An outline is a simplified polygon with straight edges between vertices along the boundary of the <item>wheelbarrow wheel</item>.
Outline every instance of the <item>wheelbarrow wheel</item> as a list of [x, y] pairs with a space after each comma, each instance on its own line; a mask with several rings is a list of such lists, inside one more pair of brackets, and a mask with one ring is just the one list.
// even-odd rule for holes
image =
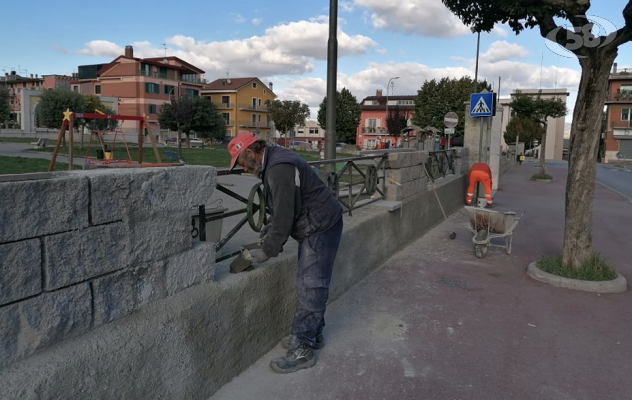
[[484, 258], [487, 253], [488, 247], [487, 245], [475, 245], [475, 253], [478, 258]]

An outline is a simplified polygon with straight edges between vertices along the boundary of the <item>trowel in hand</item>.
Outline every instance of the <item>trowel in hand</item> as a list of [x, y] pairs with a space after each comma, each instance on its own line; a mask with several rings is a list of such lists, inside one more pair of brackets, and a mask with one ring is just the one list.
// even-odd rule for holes
[[255, 268], [252, 266], [253, 262], [253, 258], [249, 251], [249, 250], [261, 248], [260, 242], [251, 244], [245, 245], [238, 256], [231, 262], [230, 267], [230, 273], [239, 273], [253, 270]]

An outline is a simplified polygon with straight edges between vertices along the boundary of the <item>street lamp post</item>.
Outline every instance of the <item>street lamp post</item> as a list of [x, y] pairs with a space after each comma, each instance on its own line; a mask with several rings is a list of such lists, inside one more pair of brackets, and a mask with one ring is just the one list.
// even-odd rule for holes
[[385, 121], [387, 133], [387, 135], [389, 134], [388, 129], [388, 123], [387, 125], [388, 117], [388, 109], [389, 103], [388, 105], [389, 90], [389, 86], [390, 86], [392, 81], [400, 78], [399, 77], [399, 76], [395, 77], [391, 77], [388, 82], [386, 88], [386, 114]]

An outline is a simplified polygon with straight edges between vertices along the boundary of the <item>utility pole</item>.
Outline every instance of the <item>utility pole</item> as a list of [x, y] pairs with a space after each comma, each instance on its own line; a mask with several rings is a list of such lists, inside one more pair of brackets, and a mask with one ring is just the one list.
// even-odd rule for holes
[[[336, 125], [336, 100], [337, 78], [337, 58], [338, 53], [337, 30], [338, 0], [330, 0], [329, 21], [329, 33], [327, 63], [327, 80], [326, 123], [326, 130], [324, 152], [324, 156], [326, 160], [336, 159], [336, 142], [337, 138]], [[335, 164], [326, 164], [324, 169], [326, 173], [335, 172]]]

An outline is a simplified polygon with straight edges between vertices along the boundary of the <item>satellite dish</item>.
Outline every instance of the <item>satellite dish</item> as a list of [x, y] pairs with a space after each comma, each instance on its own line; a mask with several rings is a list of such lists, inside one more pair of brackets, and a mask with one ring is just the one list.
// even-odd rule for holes
[[623, 153], [619, 152], [617, 154], [616, 152], [616, 157], [619, 159], [623, 159], [624, 157]]
[[231, 84], [231, 80], [229, 79], [226, 80], [227, 84]]

